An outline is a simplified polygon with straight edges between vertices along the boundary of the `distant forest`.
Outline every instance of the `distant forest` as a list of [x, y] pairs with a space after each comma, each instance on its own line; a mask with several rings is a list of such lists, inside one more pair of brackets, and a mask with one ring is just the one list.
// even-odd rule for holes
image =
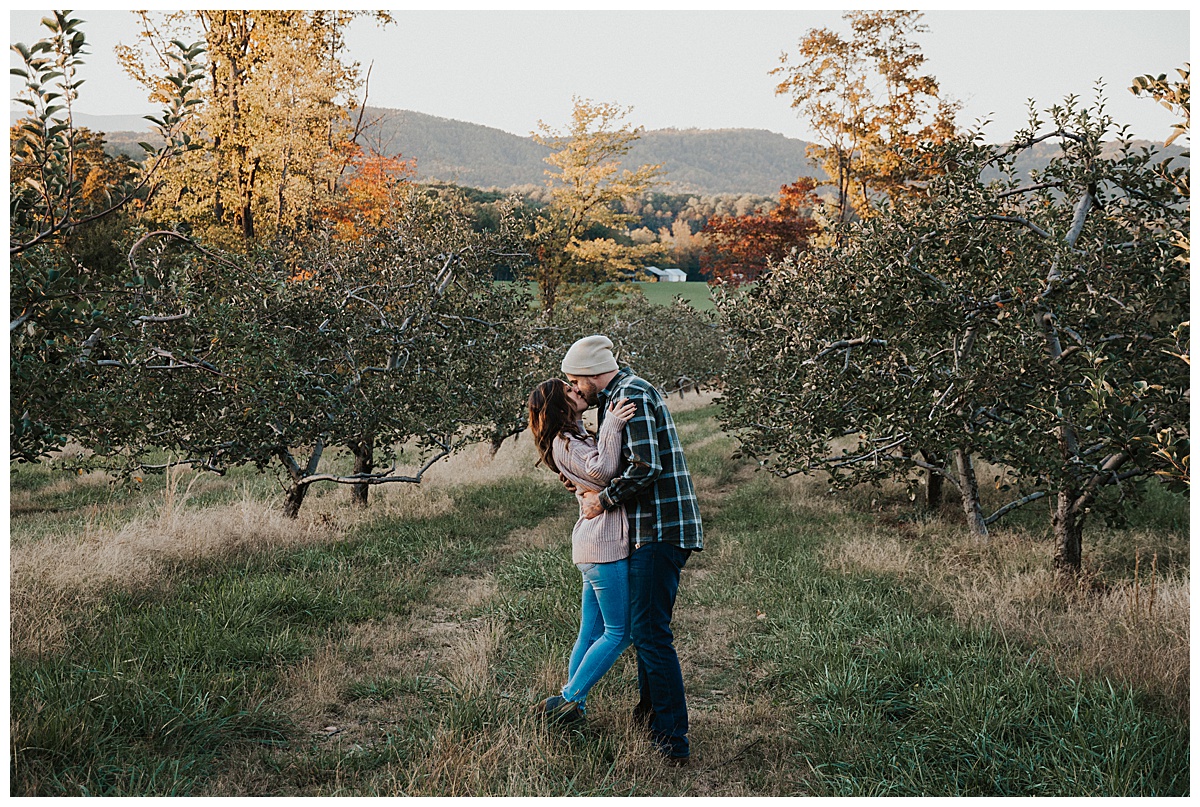
[[[627, 234], [610, 234], [619, 240], [662, 241], [672, 245], [672, 264], [686, 271], [692, 281], [702, 279], [699, 269], [700, 241], [695, 236], [713, 215], [744, 215], [775, 206], [781, 186], [804, 176], [823, 178], [825, 173], [806, 156], [807, 142], [760, 129], [685, 130], [669, 129], [646, 131], [628, 155], [628, 167], [662, 162], [668, 180], [645, 198], [626, 204], [627, 211], [640, 217]], [[490, 127], [404, 110], [368, 107], [364, 112], [364, 144], [382, 154], [416, 160], [417, 181], [433, 185], [454, 185], [464, 189], [475, 205], [478, 226], [486, 229], [499, 199], [516, 194], [534, 208], [547, 201], [544, 157], [549, 152], [531, 139]], [[143, 152], [138, 143], [153, 138], [145, 132], [116, 131], [107, 133], [106, 150], [139, 160]], [[1021, 169], [1033, 170], [1049, 162], [1056, 146], [1041, 143], [1029, 151]], [[103, 130], [105, 115], [79, 122]], [[1173, 146], [1163, 150], [1164, 155], [1180, 155], [1183, 149]], [[130, 118], [111, 116], [126, 124]]]

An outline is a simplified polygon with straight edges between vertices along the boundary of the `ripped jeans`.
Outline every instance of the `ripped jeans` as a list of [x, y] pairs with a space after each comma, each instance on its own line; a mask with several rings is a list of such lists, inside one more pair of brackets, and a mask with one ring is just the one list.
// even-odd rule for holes
[[563, 697], [578, 704], [585, 710], [587, 693], [613, 665], [621, 653], [631, 642], [629, 598], [628, 558], [608, 563], [580, 563], [576, 565], [582, 574], [582, 609], [580, 631], [569, 660], [568, 681], [561, 692]]

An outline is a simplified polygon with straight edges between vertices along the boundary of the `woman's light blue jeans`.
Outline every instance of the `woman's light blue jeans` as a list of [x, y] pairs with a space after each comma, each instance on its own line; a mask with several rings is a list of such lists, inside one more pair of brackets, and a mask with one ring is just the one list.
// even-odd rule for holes
[[569, 660], [568, 681], [561, 692], [563, 697], [580, 705], [585, 710], [587, 693], [613, 665], [623, 650], [631, 644], [628, 570], [628, 559], [606, 563], [581, 563], [576, 565], [582, 574], [582, 611], [580, 631]]

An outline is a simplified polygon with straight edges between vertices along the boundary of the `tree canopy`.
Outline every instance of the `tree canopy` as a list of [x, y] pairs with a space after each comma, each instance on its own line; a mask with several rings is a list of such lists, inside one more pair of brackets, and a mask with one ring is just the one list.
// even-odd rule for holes
[[791, 105], [805, 117], [819, 140], [809, 147], [809, 155], [822, 164], [835, 190], [836, 221], [845, 222], [855, 213], [860, 216], [871, 215], [874, 203], [882, 196], [895, 197], [915, 178], [921, 177], [929, 168], [899, 156], [919, 142], [943, 139], [953, 132], [956, 104], [942, 97], [937, 78], [921, 72], [925, 58], [912, 36], [926, 31], [918, 11], [850, 11], [843, 15], [851, 30], [849, 38], [827, 28], [812, 29], [799, 41], [796, 55], [782, 54], [773, 75], [782, 76], [775, 93], [791, 97]]
[[644, 165], [635, 170], [622, 169], [621, 161], [643, 130], [624, 121], [632, 109], [576, 97], [570, 123], [566, 131], [557, 132], [543, 122], [533, 139], [552, 151], [546, 158], [550, 201], [538, 219], [532, 238], [535, 263], [532, 272], [538, 286], [543, 308], [552, 315], [562, 294], [569, 291], [571, 282], [631, 279], [645, 259], [662, 253], [656, 244], [640, 245], [619, 242], [614, 235], [634, 218], [621, 209], [621, 202], [642, 196], [663, 173], [661, 165]]
[[[1116, 157], [1101, 156], [1102, 139], [1116, 128], [1101, 109], [1084, 109], [1072, 98], [1050, 110], [1048, 130], [1036, 116], [1010, 147], [986, 146], [977, 133], [923, 145], [906, 159], [937, 169], [923, 187], [846, 230], [840, 243], [786, 260], [751, 291], [719, 295], [718, 306], [730, 344], [725, 412], [747, 449], [777, 474], [829, 470], [835, 485], [849, 485], [923, 470], [950, 478], [961, 490], [969, 523], [982, 537], [989, 523], [1022, 504], [1052, 496], [1058, 568], [1078, 570], [1082, 524], [1111, 486], [1123, 497], [1135, 496], [1134, 480], [1172, 471], [1187, 452], [1188, 256], [1176, 235], [1185, 228], [1189, 207], [1175, 170], [1126, 142]], [[1013, 469], [1012, 500], [989, 515], [981, 510], [973, 464], [976, 457]], [[1026, 177], [1014, 168], [1019, 152], [1047, 139], [1059, 143], [1060, 153], [1045, 170]], [[1001, 180], [982, 180], [988, 167], [1000, 171]]]

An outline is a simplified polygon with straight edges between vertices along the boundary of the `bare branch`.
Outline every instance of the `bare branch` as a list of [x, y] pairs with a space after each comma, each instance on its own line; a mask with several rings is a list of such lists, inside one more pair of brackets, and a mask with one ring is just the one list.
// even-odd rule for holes
[[1087, 190], [1076, 205], [1071, 227], [1066, 238], [1066, 243], [1074, 250], [1075, 244], [1082, 232], [1086, 219], [1088, 213], [1094, 205], [1095, 200], [1090, 190]]
[[1013, 143], [1008, 149], [1003, 152], [1001, 156], [1007, 156], [1018, 151], [1029, 148], [1038, 143], [1057, 137], [1061, 137], [1071, 139], [1084, 144], [1087, 140], [1083, 137], [1059, 128], [1059, 130], [1034, 138], [1032, 137], [1027, 140]]
[[1136, 468], [1123, 474], [1115, 473], [1119, 468], [1132, 458], [1128, 452], [1121, 451], [1106, 458], [1098, 470], [1083, 486], [1082, 493], [1071, 505], [1072, 512], [1080, 512], [1092, 502], [1102, 486], [1110, 484], [1118, 484], [1126, 479], [1133, 478], [1146, 473], [1142, 468]]
[[144, 323], [163, 323], [179, 321], [188, 318], [191, 314], [190, 309], [181, 314], [173, 315], [154, 316], [148, 315], [138, 317], [136, 321]]
[[159, 348], [151, 348], [151, 354], [168, 360], [172, 363], [168, 365], [146, 365], [147, 369], [165, 370], [188, 369], [198, 369], [221, 377], [228, 378], [227, 374], [221, 372], [208, 362], [193, 362], [180, 359], [170, 352]]
[[431, 458], [412, 476], [393, 475], [396, 470], [396, 465], [391, 466], [388, 470], [380, 473], [343, 475], [331, 474], [308, 474], [297, 480], [297, 484], [307, 484], [324, 481], [339, 484], [359, 484], [376, 485], [397, 482], [416, 484], [420, 483], [426, 471], [437, 462], [450, 454], [450, 448], [442, 445], [442, 450]]
[[1048, 238], [1052, 237], [1050, 233], [1036, 225], [1027, 219], [1022, 217], [994, 214], [981, 217], [971, 217], [972, 221], [988, 220], [1019, 224], [1028, 228], [1040, 236]]
[[1021, 188], [1015, 189], [998, 194], [996, 198], [1006, 198], [1010, 196], [1033, 192], [1038, 190], [1061, 187], [1064, 183], [1062, 182], [1048, 182]]
[[1018, 500], [1010, 503], [1000, 508], [991, 515], [984, 519], [985, 526], [990, 525], [1011, 511], [1049, 495], [1049, 491], [1036, 491]]
[[[303, 479], [304, 475], [299, 466], [286, 446], [278, 446], [275, 450], [276, 455], [294, 483], [298, 483]], [[282, 433], [278, 426], [274, 424], [270, 424], [277, 433]]]
[[805, 364], [812, 364], [824, 356], [841, 350], [869, 344], [886, 346], [888, 340], [882, 339], [873, 339], [866, 336], [862, 336], [851, 339], [840, 340], [829, 345], [814, 356], [802, 363]]
[[313, 447], [313, 450], [310, 456], [309, 462], [304, 472], [305, 476], [309, 476], [315, 473], [320, 461], [325, 445], [324, 436], [320, 436], [317, 440]]
[[32, 309], [26, 309], [19, 317], [10, 323], [10, 333], [14, 331], [30, 318], [32, 315]]
[[880, 446], [867, 452], [848, 458], [841, 457], [829, 459], [808, 467], [814, 469], [844, 467], [872, 459], [878, 460], [881, 455], [903, 444], [909, 440], [909, 435], [902, 436], [885, 445]]
[[927, 420], [932, 421], [934, 414], [949, 394], [954, 386], [953, 382], [947, 386], [947, 388], [941, 395], [931, 408]]
[[209, 471], [221, 476], [225, 475], [227, 469], [214, 465], [211, 458], [205, 459], [192, 458], [192, 459], [181, 460], [157, 465], [151, 465], [141, 464], [136, 467], [148, 472], [154, 472], [163, 471], [170, 468], [186, 465], [194, 467], [199, 466], [200, 470], [204, 470]]
[[196, 242], [180, 233], [172, 230], [157, 230], [146, 234], [133, 244], [128, 253], [128, 260], [130, 267], [136, 269], [135, 253], [146, 241], [154, 237], [163, 236], [174, 238], [182, 241], [204, 254], [231, 268], [240, 269], [237, 265], [214, 253], [200, 246]]

